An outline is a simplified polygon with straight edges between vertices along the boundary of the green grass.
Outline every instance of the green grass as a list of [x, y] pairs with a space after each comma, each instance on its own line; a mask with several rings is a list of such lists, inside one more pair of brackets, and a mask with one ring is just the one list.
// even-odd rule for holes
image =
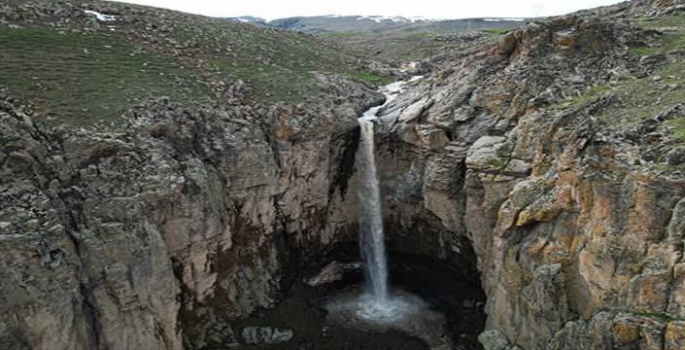
[[[654, 117], [663, 111], [683, 101], [685, 78], [685, 61], [663, 65], [657, 69], [656, 74], [663, 78], [658, 82], [649, 77], [624, 81], [613, 89], [613, 93], [620, 99], [621, 108], [612, 108], [605, 110], [598, 116], [599, 120], [610, 125], [628, 125], [640, 122], [648, 118]], [[675, 88], [667, 88], [670, 84]]]
[[668, 323], [677, 320], [679, 320], [667, 314], [663, 313], [655, 313], [635, 312], [631, 312], [630, 314], [634, 316], [648, 318], [663, 323]]
[[394, 32], [390, 33], [347, 33], [341, 36], [329, 36], [327, 33], [320, 36], [331, 41], [342, 42], [351, 47], [355, 48], [358, 55], [372, 58], [376, 60], [387, 62], [392, 64], [396, 64], [422, 60], [440, 53], [444, 53], [447, 49], [456, 47], [459, 44], [448, 38], [441, 40], [440, 39], [449, 35], [443, 33], [427, 32]]
[[482, 32], [483, 32], [490, 35], [499, 35], [504, 34], [510, 31], [511, 31], [511, 29], [501, 28], [486, 28], [488, 29], [483, 29]]
[[326, 43], [312, 35], [302, 35], [295, 32], [265, 29], [241, 24], [239, 28], [221, 28], [226, 25], [236, 26], [236, 24], [224, 24], [217, 26], [212, 23], [179, 26], [177, 35], [209, 48], [210, 53], [215, 48], [231, 47], [231, 54], [213, 55], [206, 61], [206, 67], [234, 79], [243, 79], [252, 86], [257, 98], [268, 101], [299, 102], [319, 92], [319, 85], [312, 72], [316, 71], [346, 75], [350, 71], [356, 71], [357, 58], [345, 49]]
[[638, 21], [638, 24], [642, 27], [648, 29], [656, 29], [668, 27], [674, 27], [685, 26], [685, 15], [679, 14], [681, 15], [671, 15], [655, 17], [644, 18]]
[[601, 96], [605, 92], [609, 91], [611, 89], [605, 86], [601, 86], [592, 86], [582, 94], [573, 98], [570, 102], [575, 106], [579, 106], [585, 104], [594, 100]]
[[562, 101], [550, 107], [553, 109], [564, 109], [570, 107], [579, 107], [593, 101], [598, 98], [604, 93], [611, 90], [611, 88], [604, 86], [597, 85], [588, 88], [580, 94], [564, 101]]
[[173, 101], [181, 103], [203, 103], [220, 102], [212, 88], [213, 83], [245, 80], [253, 89], [252, 99], [259, 102], [281, 102], [299, 103], [322, 93], [319, 81], [313, 72], [333, 73], [362, 80], [382, 83], [388, 79], [359, 71], [360, 57], [333, 41], [328, 42], [317, 37], [290, 31], [269, 29], [226, 20], [137, 7], [138, 12], [131, 14], [129, 6], [112, 3], [108, 7], [116, 7], [121, 14], [130, 16], [130, 20], [113, 23], [113, 32], [106, 25], [84, 31], [83, 19], [74, 18], [59, 30], [36, 23], [17, 22], [23, 29], [0, 27], [0, 84], [8, 87], [12, 95], [35, 103], [45, 121], [83, 126], [116, 122], [123, 111], [151, 97], [167, 96]]
[[670, 120], [666, 122], [666, 125], [673, 127], [673, 135], [677, 140], [681, 142], [685, 142], [685, 118], [678, 118], [676, 119]]
[[386, 85], [392, 83], [392, 79], [388, 77], [378, 75], [365, 72], [355, 71], [353, 72], [349, 72], [348, 75], [350, 78], [361, 81], [370, 82], [379, 85]]
[[651, 55], [655, 54], [664, 53], [685, 47], [685, 32], [675, 32], [671, 33], [664, 34], [657, 38], [653, 46], [640, 46], [632, 47], [631, 50], [633, 52], [640, 55]]
[[47, 29], [12, 29], [0, 26], [0, 84], [8, 86], [13, 95], [32, 101], [41, 113], [43, 122], [66, 122], [79, 126], [88, 126], [98, 122], [109, 124], [121, 122], [119, 116], [130, 106], [152, 97], [167, 96], [179, 102], [206, 102], [210, 100], [210, 89], [199, 82], [193, 72], [168, 58], [123, 41], [98, 33], [83, 34], [68, 32], [61, 33]]
[[357, 36], [362, 34], [361, 32], [357, 32], [354, 31], [350, 32], [329, 32], [318, 34], [324, 37], [331, 38], [344, 38]]
[[678, 49], [685, 48], [685, 15], [672, 15], [653, 18], [644, 18], [638, 21], [638, 25], [645, 29], [660, 29], [669, 27], [672, 28], [683, 28], [676, 31], [667, 32], [655, 40], [654, 45], [648, 46], [642, 46], [632, 47], [631, 50], [635, 53], [641, 55], [649, 55], [663, 53]]
[[638, 46], [634, 47], [631, 47], [631, 51], [636, 54], [641, 55], [649, 55], [654, 54], [659, 52], [658, 48], [646, 46]]

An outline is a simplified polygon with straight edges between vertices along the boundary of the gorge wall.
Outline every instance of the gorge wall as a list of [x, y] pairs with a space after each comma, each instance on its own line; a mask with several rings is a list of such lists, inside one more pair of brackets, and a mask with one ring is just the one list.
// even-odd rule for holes
[[[663, 122], [655, 115], [643, 115], [637, 124], [620, 126], [602, 121], [603, 111], [630, 107], [614, 95], [582, 97], [597, 86], [620, 86], [622, 80], [654, 78], [654, 60], [634, 53], [630, 48], [651, 42], [655, 33], [639, 29], [621, 18], [672, 7], [678, 4], [637, 2], [534, 24], [504, 35], [496, 44], [479, 44], [455, 54], [431, 77], [396, 100], [381, 114], [383, 129], [379, 134], [382, 182], [386, 196], [387, 220], [397, 241], [445, 259], [457, 259], [470, 241], [474, 247], [487, 300], [488, 326], [480, 338], [486, 349], [681, 349], [685, 344], [682, 301], [685, 291], [682, 258], [685, 185], [681, 172], [657, 166], [677, 143], [662, 126], [645, 131], [640, 125]], [[665, 106], [673, 118], [681, 109]], [[654, 143], [675, 145], [656, 150]]]
[[[634, 26], [631, 17], [668, 15], [684, 6], [678, 1], [638, 1], [609, 8], [533, 23], [496, 39], [473, 42], [450, 55], [434, 73], [414, 85], [382, 111], [376, 138], [387, 230], [395, 250], [436, 257], [465, 269], [475, 260], [487, 298], [488, 323], [480, 338], [486, 349], [680, 349], [685, 347], [685, 267], [682, 262], [685, 227], [685, 183], [679, 170], [660, 166], [678, 143], [663, 120], [683, 117], [682, 106], [670, 105], [662, 115], [641, 115], [635, 124], [604, 120], [606, 112], [630, 107], [616, 95], [586, 95], [599, 86], [619, 87], [631, 81], [656, 81], [657, 64], [683, 60], [680, 51], [643, 56], [630, 48], [653, 44], [661, 34]], [[328, 98], [306, 104], [253, 107], [237, 104], [220, 107], [184, 106], [162, 99], [129, 111], [126, 128], [118, 132], [96, 132], [68, 127], [46, 128], [31, 122], [31, 108], [4, 95], [0, 101], [0, 349], [200, 349], [235, 341], [231, 321], [275, 304], [288, 276], [305, 258], [321, 253], [338, 242], [357, 240], [354, 157], [358, 140], [357, 116], [383, 99], [368, 86], [320, 74]]]
[[356, 207], [346, 194], [358, 136], [356, 115], [384, 98], [366, 87], [331, 78], [331, 89], [345, 102], [300, 107], [281, 105], [259, 111], [243, 106], [220, 109], [178, 106], [163, 99], [130, 111], [127, 130], [117, 134], [88, 132], [66, 127], [46, 131], [31, 122], [29, 108], [3, 96], [0, 113], [1, 166], [0, 263], [0, 349], [175, 349], [188, 348], [203, 348], [208, 342], [231, 343], [232, 332], [227, 322], [262, 308], [273, 306], [286, 268], [298, 257], [356, 233]]

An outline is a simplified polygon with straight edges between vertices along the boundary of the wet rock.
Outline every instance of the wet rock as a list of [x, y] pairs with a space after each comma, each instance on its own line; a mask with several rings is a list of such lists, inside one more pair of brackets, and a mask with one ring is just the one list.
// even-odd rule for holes
[[288, 342], [294, 337], [293, 331], [289, 329], [284, 329], [268, 327], [247, 327], [243, 329], [241, 334], [243, 342], [247, 344], [276, 344]]
[[345, 276], [345, 273], [351, 270], [359, 270], [363, 267], [361, 263], [350, 263], [344, 264], [336, 261], [329, 264], [316, 275], [304, 281], [309, 286], [315, 287], [324, 285], [343, 280]]

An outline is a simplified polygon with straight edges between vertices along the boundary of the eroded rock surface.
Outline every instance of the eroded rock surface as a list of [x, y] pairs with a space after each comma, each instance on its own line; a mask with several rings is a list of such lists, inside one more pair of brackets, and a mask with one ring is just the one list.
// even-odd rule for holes
[[[488, 324], [480, 339], [487, 349], [677, 349], [683, 344], [681, 303], [685, 286], [682, 276], [682, 202], [685, 195], [685, 182], [677, 171], [664, 171], [655, 159], [677, 164], [678, 148], [646, 160], [645, 141], [630, 140], [618, 132], [622, 127], [599, 122], [596, 117], [605, 108], [622, 108], [611, 95], [572, 103], [563, 102], [597, 85], [609, 86], [650, 74], [654, 67], [630, 50], [631, 46], [650, 42], [652, 34], [623, 21], [601, 18], [618, 18], [664, 5], [645, 1], [531, 24], [503, 36], [494, 44], [481, 43], [466, 47], [423, 82], [392, 102], [381, 114], [382, 128], [378, 133], [380, 169], [385, 196], [386, 218], [396, 241], [407, 250], [417, 250], [449, 259], [459, 259], [466, 236], [474, 245], [487, 302]], [[441, 137], [425, 137], [427, 129], [431, 135], [442, 133]]]
[[0, 210], [0, 347], [4, 349], [181, 349], [233, 343], [231, 328], [217, 326], [274, 304], [284, 270], [300, 254], [344, 238], [356, 222], [355, 204], [347, 194], [347, 182], [351, 176], [358, 135], [356, 118], [361, 110], [383, 98], [368, 88], [340, 80], [330, 88], [341, 100], [303, 106], [279, 105], [258, 111], [245, 105], [220, 108], [181, 106], [162, 99], [129, 111], [126, 131], [117, 133], [97, 132], [67, 128], [46, 129], [32, 123], [29, 109], [5, 96], [0, 103], [0, 195], [3, 201]]

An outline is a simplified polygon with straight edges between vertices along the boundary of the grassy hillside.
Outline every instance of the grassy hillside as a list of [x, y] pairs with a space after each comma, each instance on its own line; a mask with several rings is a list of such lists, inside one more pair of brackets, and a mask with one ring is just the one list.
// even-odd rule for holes
[[[367, 63], [340, 46], [309, 35], [170, 11], [126, 4], [93, 1], [78, 5], [59, 0], [53, 1], [0, 2], [0, 84], [8, 87], [13, 95], [34, 101], [41, 114], [79, 125], [91, 125], [97, 122], [113, 123], [125, 108], [151, 97], [168, 96], [177, 101], [206, 103], [224, 101], [225, 86], [240, 79], [246, 81], [253, 90], [252, 99], [263, 102], [283, 101], [296, 103], [318, 94], [318, 82], [311, 73], [315, 71], [335, 73], [355, 79], [379, 81], [383, 78], [367, 71]], [[113, 21], [104, 21], [86, 12], [87, 9], [115, 17]]]
[[[388, 33], [325, 33], [320, 35], [328, 40], [342, 43], [357, 50], [360, 55], [364, 55], [368, 58], [394, 64], [404, 63], [414, 61], [419, 61], [458, 47], [466, 41], [488, 36], [492, 33], [482, 31], [449, 34], [445, 33], [432, 33], [426, 32], [418, 33], [410, 32]], [[504, 31], [507, 29], [492, 29], [498, 32]]]
[[41, 28], [19, 29], [0, 27], [0, 62], [0, 82], [10, 88], [12, 93], [34, 102], [49, 120], [61, 118], [75, 125], [86, 125], [96, 120], [111, 120], [129, 106], [156, 96], [167, 96], [177, 101], [206, 103], [211, 100], [212, 90], [191, 70], [165, 56], [102, 33], [83, 33], [59, 32]]

